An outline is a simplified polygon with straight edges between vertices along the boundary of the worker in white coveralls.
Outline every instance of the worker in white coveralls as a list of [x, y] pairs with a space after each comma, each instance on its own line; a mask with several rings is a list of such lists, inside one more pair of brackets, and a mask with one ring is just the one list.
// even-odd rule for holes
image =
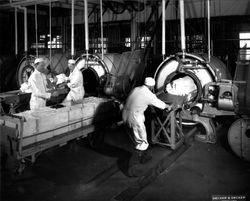
[[150, 77], [146, 77], [144, 83], [144, 85], [134, 88], [128, 97], [124, 106], [122, 115], [123, 121], [127, 127], [133, 138], [135, 143], [135, 150], [132, 155], [129, 162], [129, 167], [138, 164], [143, 164], [152, 159], [151, 157], [146, 151], [148, 148], [149, 144], [147, 140], [147, 135], [145, 126], [144, 121], [145, 123], [145, 118], [144, 113], [148, 106], [150, 105], [154, 106], [163, 110], [165, 109], [170, 110], [171, 106], [158, 99], [156, 95], [152, 91], [155, 85], [155, 80]]
[[67, 96], [64, 101], [64, 102], [68, 102], [71, 101], [74, 103], [78, 102], [82, 100], [85, 94], [85, 91], [83, 85], [83, 76], [81, 71], [76, 67], [75, 62], [76, 64], [75, 60], [71, 59], [69, 59], [68, 62], [68, 66], [70, 70], [70, 75], [66, 79], [68, 82], [67, 86], [71, 89], [70, 90]]
[[58, 92], [56, 91], [52, 92], [54, 93], [49, 92], [49, 90], [47, 87], [47, 82], [46, 75], [48, 71], [46, 67], [47, 67], [48, 63], [44, 58], [36, 58], [34, 62], [35, 71], [32, 73], [28, 80], [28, 85], [31, 92], [30, 107], [31, 110], [39, 109], [46, 106], [46, 101], [52, 97], [50, 96], [58, 96]]

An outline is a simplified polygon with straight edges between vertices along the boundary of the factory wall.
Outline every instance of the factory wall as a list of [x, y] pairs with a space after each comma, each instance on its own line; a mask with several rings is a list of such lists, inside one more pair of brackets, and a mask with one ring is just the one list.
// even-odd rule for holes
[[[212, 52], [214, 56], [218, 57], [225, 62], [233, 76], [235, 69], [235, 63], [237, 59], [239, 50], [239, 32], [250, 32], [250, 28], [249, 1], [243, 0], [236, 1], [228, 0], [223, 0], [219, 1], [211, 1], [212, 8], [211, 25]], [[12, 77], [8, 74], [14, 75], [15, 69], [13, 63], [17, 63], [24, 55], [24, 34], [23, 11], [18, 11], [18, 54], [15, 58], [15, 39], [14, 12], [0, 11], [0, 56], [7, 55], [12, 57], [17, 60], [12, 63], [10, 68], [6, 63], [0, 67], [1, 73], [5, 77]], [[131, 11], [125, 10], [122, 15], [112, 13], [109, 9], [105, 12], [104, 19], [104, 36], [106, 39], [106, 51], [110, 53], [119, 53], [132, 50], [130, 46], [126, 46], [125, 39], [131, 37]], [[185, 1], [186, 5], [186, 14], [192, 18], [186, 18], [186, 34], [187, 52], [207, 52], [207, 22], [204, 13], [205, 4], [198, 1]], [[149, 36], [156, 39], [151, 45], [149, 63], [152, 68], [156, 68], [161, 60], [161, 18], [158, 19], [159, 23], [153, 20], [146, 24], [145, 21], [150, 14], [151, 8], [149, 5], [146, 10], [136, 13], [136, 19], [139, 36]], [[52, 54], [70, 52], [71, 44], [71, 18], [69, 9], [61, 11], [57, 8], [52, 8], [53, 15], [52, 20], [52, 37], [61, 36], [61, 48], [52, 49]], [[174, 14], [170, 12], [173, 1], [170, 2], [166, 12], [168, 17], [166, 17], [166, 56], [180, 51], [180, 28], [179, 21]], [[76, 56], [85, 52], [85, 39], [83, 11], [77, 11], [75, 17], [76, 21], [75, 26], [75, 40]], [[43, 39], [39, 41], [44, 47], [39, 49], [39, 54], [49, 54], [48, 44], [49, 24], [48, 15], [43, 14], [38, 16], [38, 35], [44, 35]], [[100, 43], [100, 21], [94, 22], [94, 18], [91, 14], [89, 25], [90, 53], [96, 53]], [[34, 12], [28, 12], [28, 54], [35, 54], [35, 21]], [[33, 7], [29, 7], [28, 10], [32, 11]], [[46, 14], [47, 7], [43, 10]], [[159, 17], [161, 12], [159, 7]], [[193, 11], [194, 8], [200, 8]], [[197, 18], [194, 16], [202, 16]], [[226, 1], [229, 4], [225, 5]], [[193, 16], [188, 14], [193, 13]], [[238, 2], [237, 6], [235, 2]]]
[[[250, 2], [247, 0], [210, 0], [210, 13], [211, 17], [229, 16], [246, 15], [250, 15]], [[203, 18], [207, 16], [207, 5], [206, 1], [196, 0], [184, 0], [185, 14], [185, 19], [196, 18]], [[124, 11], [118, 14], [114, 13], [109, 7], [105, 12], [103, 16], [103, 22], [109, 22], [118, 21], [131, 20], [131, 16], [132, 10], [128, 5], [123, 5], [119, 4], [119, 11], [122, 10]], [[166, 12], [166, 20], [172, 20], [179, 19], [179, 12], [178, 1], [170, 0], [167, 5]], [[146, 6], [146, 9], [141, 9], [140, 11], [136, 11], [135, 17], [137, 22], [145, 22], [151, 14], [152, 9], [152, 5], [154, 5], [154, 1], [152, 1], [151, 4]], [[75, 17], [75, 23], [78, 24], [84, 23], [84, 11], [77, 10]], [[161, 0], [156, 4], [158, 7], [158, 13], [162, 13]], [[89, 19], [89, 23], [95, 22], [95, 16], [91, 15]], [[141, 5], [135, 3], [135, 6], [140, 7], [140, 6], [144, 7], [143, 2], [141, 2]], [[93, 12], [89, 7], [88, 13]]]

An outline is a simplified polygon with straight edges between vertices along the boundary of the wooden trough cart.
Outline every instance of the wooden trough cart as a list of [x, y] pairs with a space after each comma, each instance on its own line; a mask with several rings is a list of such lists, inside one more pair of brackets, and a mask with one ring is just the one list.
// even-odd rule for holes
[[74, 139], [85, 137], [89, 134], [111, 125], [119, 120], [119, 108], [118, 103], [111, 99], [94, 97], [89, 97], [84, 99], [81, 103], [73, 105], [64, 106], [56, 109], [49, 107], [45, 107], [36, 111], [32, 111], [30, 110], [12, 115], [6, 115], [0, 116], [1, 158], [4, 154], [21, 162], [25, 160], [31, 160], [31, 162], [35, 162], [37, 154], [45, 150], [58, 145], [61, 146]]

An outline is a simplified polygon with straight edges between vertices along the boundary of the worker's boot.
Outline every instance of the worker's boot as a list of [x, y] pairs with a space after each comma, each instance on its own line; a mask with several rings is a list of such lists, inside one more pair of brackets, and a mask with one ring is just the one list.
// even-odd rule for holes
[[148, 152], [148, 151], [135, 150], [132, 154], [132, 155], [129, 162], [129, 167], [131, 167], [135, 165], [141, 164], [145, 164], [146, 163], [152, 159], [152, 157]]
[[146, 163], [152, 159], [152, 157], [149, 153], [149, 152], [145, 150], [146, 151], [140, 151], [139, 155], [139, 159], [141, 164], [145, 164]]
[[140, 151], [138, 150], [134, 150], [131, 157], [129, 161], [129, 167], [130, 167], [140, 164]]
[[128, 165], [128, 175], [132, 177], [136, 177], [139, 176], [140, 168], [137, 167], [140, 166], [139, 157], [138, 153], [135, 151], [134, 150], [129, 160]]

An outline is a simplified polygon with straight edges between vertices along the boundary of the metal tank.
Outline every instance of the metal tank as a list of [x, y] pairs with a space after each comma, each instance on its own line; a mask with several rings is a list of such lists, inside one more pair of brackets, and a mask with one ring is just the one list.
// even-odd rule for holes
[[246, 60], [241, 60], [236, 62], [236, 69], [234, 79], [234, 83], [237, 87], [238, 88], [237, 95], [237, 104], [236, 111], [238, 119], [231, 125], [229, 129], [227, 139], [228, 137], [228, 142], [233, 152], [239, 157], [247, 161], [250, 161], [250, 116], [249, 118], [250, 112], [250, 97], [249, 93], [250, 89], [250, 62]]
[[223, 79], [231, 79], [231, 76], [224, 63], [215, 57], [211, 57], [210, 62], [208, 62], [208, 58], [206, 54], [201, 55], [188, 53], [183, 54], [178, 52], [176, 55], [172, 55], [167, 58], [160, 64], [155, 73], [154, 76], [156, 83], [155, 89], [158, 94], [164, 94], [167, 102], [175, 101], [177, 97], [181, 96], [186, 98], [186, 107], [190, 108], [196, 105], [201, 102], [201, 98], [203, 93], [203, 87], [207, 84], [211, 82], [215, 82], [219, 81]]
[[250, 91], [250, 61], [237, 61], [236, 64], [236, 68], [234, 80], [235, 83], [238, 87], [238, 97], [239, 105], [238, 103], [237, 113], [243, 115], [250, 115], [250, 95], [248, 95]]
[[[16, 73], [16, 79], [19, 86], [20, 87], [22, 83], [26, 82], [31, 74], [34, 70], [33, 64], [36, 57], [33, 55], [29, 55], [22, 58], [19, 63], [18, 66]], [[54, 74], [66, 73], [67, 71], [67, 61], [69, 57], [69, 55], [67, 54], [55, 54], [51, 57], [51, 61], [49, 61], [49, 57], [46, 55], [39, 55], [39, 57], [43, 57], [47, 58], [48, 62], [50, 62], [50, 64], [47, 68]]]
[[118, 63], [120, 59], [120, 54], [110, 54], [104, 55], [104, 59], [102, 60], [100, 56], [101, 55], [95, 54], [97, 55], [89, 54], [84, 54], [76, 60], [76, 67], [82, 71], [84, 82], [85, 93], [88, 95], [97, 95], [100, 93], [104, 94], [103, 93], [104, 86], [107, 80], [108, 75], [110, 75], [113, 70], [111, 69], [116, 69], [119, 63]]
[[145, 66], [143, 62], [143, 58], [144, 54], [143, 50], [137, 50], [130, 52], [125, 52], [121, 54], [115, 53], [105, 54], [102, 60], [101, 55], [83, 55], [77, 59], [76, 66], [82, 71], [83, 75], [85, 92], [89, 95], [97, 95], [112, 96], [119, 99], [125, 99], [133, 87], [137, 85], [141, 82], [142, 77]]

